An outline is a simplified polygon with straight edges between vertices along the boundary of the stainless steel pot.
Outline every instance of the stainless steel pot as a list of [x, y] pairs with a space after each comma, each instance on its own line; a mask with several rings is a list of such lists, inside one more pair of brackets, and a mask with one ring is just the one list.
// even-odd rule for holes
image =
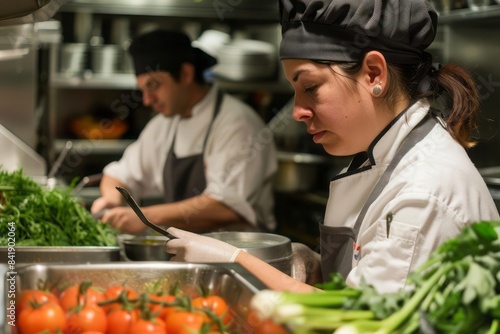
[[65, 75], [69, 76], [78, 75], [84, 72], [88, 46], [84, 43], [69, 43], [63, 45], [61, 49], [61, 59], [60, 72]]
[[171, 254], [166, 253], [164, 247], [165, 243], [168, 239], [162, 236], [138, 236], [133, 238], [124, 240], [122, 241], [125, 255], [126, 259], [132, 261], [169, 261], [172, 256]]
[[92, 70], [95, 74], [108, 75], [116, 73], [120, 71], [120, 67], [124, 53], [123, 48], [119, 45], [114, 45], [108, 44], [106, 45], [100, 45], [92, 47]]
[[316, 183], [320, 167], [330, 163], [330, 159], [327, 157], [307, 153], [287, 152], [280, 151], [278, 154], [278, 170], [274, 177], [273, 181], [274, 189], [279, 191], [288, 192], [307, 191], [312, 189]]
[[290, 275], [292, 271], [293, 253], [291, 240], [287, 237], [275, 234], [259, 232], [247, 232], [225, 231], [223, 232], [213, 232], [205, 234], [205, 235], [225, 242], [242, 249], [287, 274]]

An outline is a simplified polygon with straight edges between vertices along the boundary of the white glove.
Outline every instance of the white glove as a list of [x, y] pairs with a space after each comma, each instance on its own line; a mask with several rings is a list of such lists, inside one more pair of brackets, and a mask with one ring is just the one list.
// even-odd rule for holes
[[169, 260], [180, 262], [217, 262], [221, 263], [228, 262], [234, 262], [241, 249], [219, 240], [172, 227], [171, 227], [167, 229], [167, 231], [178, 238], [167, 241], [165, 247], [166, 252], [175, 255]]

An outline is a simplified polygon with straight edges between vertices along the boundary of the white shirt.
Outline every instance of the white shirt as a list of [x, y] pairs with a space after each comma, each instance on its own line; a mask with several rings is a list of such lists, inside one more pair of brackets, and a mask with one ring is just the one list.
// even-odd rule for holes
[[[362, 278], [382, 293], [393, 292], [411, 287], [407, 284], [408, 274], [428, 259], [431, 253], [447, 239], [456, 236], [466, 224], [482, 220], [499, 220], [499, 215], [489, 191], [484, 181], [462, 146], [456, 142], [441, 125], [436, 124], [429, 134], [404, 156], [395, 169], [388, 184], [369, 208], [361, 225], [353, 258], [353, 268], [347, 278], [347, 283], [352, 286], [359, 286]], [[425, 101], [419, 101], [412, 106], [377, 140], [373, 143], [372, 148], [368, 153], [374, 163], [371, 169], [351, 174], [340, 175], [330, 183], [330, 193], [325, 220], [327, 226], [353, 226], [359, 213], [369, 194], [394, 156], [396, 151], [408, 134], [428, 112], [429, 104]], [[388, 235], [386, 218], [389, 213], [394, 214]]]
[[[207, 186], [203, 193], [208, 195], [230, 207], [252, 224], [260, 223], [272, 230], [276, 225], [273, 210], [274, 203], [272, 191], [271, 177], [277, 169], [276, 151], [272, 131], [266, 127], [259, 115], [247, 105], [226, 93], [219, 112], [214, 121], [207, 140], [204, 156], [206, 170], [205, 175]], [[202, 153], [203, 145], [214, 110], [217, 89], [213, 86], [207, 95], [194, 107], [190, 118], [156, 116], [145, 126], [138, 139], [126, 149], [121, 159], [106, 166], [102, 172], [117, 179], [128, 186], [131, 192], [137, 196], [156, 195], [163, 194], [163, 168], [175, 134], [174, 152], [179, 158]]]

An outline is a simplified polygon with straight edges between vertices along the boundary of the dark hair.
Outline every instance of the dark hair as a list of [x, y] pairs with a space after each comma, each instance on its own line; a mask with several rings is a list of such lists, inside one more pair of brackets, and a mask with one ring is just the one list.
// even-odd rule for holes
[[[188, 62], [188, 63], [193, 65], [195, 70], [194, 77], [195, 82], [201, 85], [205, 84], [206, 82], [204, 74], [205, 69], [201, 66], [199, 64], [191, 63], [193, 62]], [[179, 81], [182, 64], [178, 66], [172, 67], [169, 71], [168, 73], [172, 76], [175, 81]]]
[[190, 38], [183, 31], [158, 29], [139, 36], [133, 39], [128, 50], [133, 59], [135, 74], [138, 75], [153, 71], [162, 71], [170, 73], [175, 80], [179, 81], [181, 68], [183, 63], [192, 63], [195, 69], [195, 81], [200, 84], [205, 84], [204, 71], [217, 63], [216, 59], [202, 50], [192, 46]]
[[[480, 110], [480, 96], [471, 73], [462, 67], [454, 64], [447, 64], [439, 68], [432, 69], [432, 58], [416, 66], [388, 64], [389, 72], [391, 79], [387, 91], [386, 103], [392, 107], [395, 103], [398, 90], [412, 100], [426, 98], [443, 108], [441, 113], [447, 125], [447, 129], [453, 138], [466, 148], [472, 148], [476, 143], [471, 134], [477, 127], [476, 121]], [[353, 75], [360, 71], [362, 61], [354, 63], [331, 63], [339, 66], [347, 73]]]

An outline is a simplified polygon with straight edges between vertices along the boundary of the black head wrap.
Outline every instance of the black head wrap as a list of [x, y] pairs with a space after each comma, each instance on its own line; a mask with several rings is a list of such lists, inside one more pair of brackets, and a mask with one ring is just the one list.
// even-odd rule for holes
[[429, 2], [424, 0], [279, 0], [282, 30], [282, 40], [280, 48], [280, 59], [292, 58], [307, 59], [324, 61], [353, 62], [361, 60], [365, 53], [372, 50], [378, 50], [383, 54], [389, 63], [400, 64], [418, 64], [427, 58], [425, 50], [433, 41], [436, 33], [437, 19], [437, 13]]
[[186, 62], [191, 63], [202, 72], [217, 63], [216, 59], [200, 49], [192, 47], [189, 37], [183, 33], [178, 31], [156, 30], [140, 36], [133, 40], [129, 48], [129, 51], [133, 59], [134, 67], [136, 75], [153, 71], [166, 71], [164, 72], [178, 71], [182, 63]]

